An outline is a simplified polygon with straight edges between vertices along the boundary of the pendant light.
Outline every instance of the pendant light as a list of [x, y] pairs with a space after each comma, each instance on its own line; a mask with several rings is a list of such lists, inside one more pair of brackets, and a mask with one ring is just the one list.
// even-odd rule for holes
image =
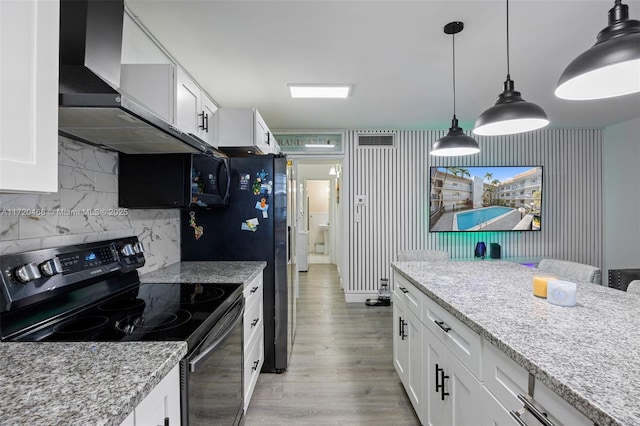
[[464, 27], [463, 23], [458, 21], [446, 24], [443, 31], [447, 34], [452, 35], [453, 45], [453, 117], [451, 127], [446, 135], [438, 140], [434, 143], [430, 154], [436, 156], [460, 156], [473, 154], [480, 151], [478, 144], [472, 137], [467, 136], [459, 126], [455, 113], [456, 109], [455, 94], [455, 34], [461, 32]]
[[480, 115], [476, 121], [473, 133], [480, 135], [504, 135], [522, 133], [538, 129], [544, 127], [550, 123], [543, 109], [534, 103], [528, 102], [523, 99], [520, 92], [516, 91], [514, 83], [510, 76], [509, 37], [509, 2], [506, 0], [507, 24], [507, 75], [504, 84], [504, 91], [499, 95], [495, 104]]
[[574, 59], [562, 73], [555, 91], [555, 95], [560, 98], [574, 100], [603, 99], [632, 93], [640, 92], [640, 21], [629, 19], [628, 5], [621, 4], [621, 0], [616, 0], [613, 8], [608, 11], [608, 26], [598, 33], [595, 45]]

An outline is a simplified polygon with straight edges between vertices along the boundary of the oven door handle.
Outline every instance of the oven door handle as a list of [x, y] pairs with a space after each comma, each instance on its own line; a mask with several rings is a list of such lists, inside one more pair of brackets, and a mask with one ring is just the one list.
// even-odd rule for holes
[[244, 309], [240, 309], [237, 314], [237, 317], [233, 321], [232, 325], [227, 328], [224, 333], [205, 350], [189, 361], [189, 368], [190, 372], [195, 372], [198, 363], [202, 361], [208, 357], [211, 352], [215, 351], [217, 347], [221, 345], [232, 332], [238, 324], [242, 321]]

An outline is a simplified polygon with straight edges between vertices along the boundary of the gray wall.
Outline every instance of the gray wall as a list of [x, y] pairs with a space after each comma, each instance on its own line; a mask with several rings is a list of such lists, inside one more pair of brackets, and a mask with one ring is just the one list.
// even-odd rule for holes
[[[359, 301], [376, 292], [380, 278], [391, 278], [391, 264], [398, 250], [417, 249], [436, 249], [449, 251], [451, 259], [471, 258], [476, 241], [495, 242], [501, 244], [503, 257], [549, 257], [569, 260], [603, 267], [602, 130], [594, 129], [565, 130], [561, 129], [546, 129], [525, 134], [499, 137], [477, 137], [482, 152], [473, 156], [453, 158], [430, 157], [429, 151], [434, 141], [445, 134], [441, 131], [395, 131], [395, 146], [391, 148], [357, 147], [357, 134], [366, 132], [349, 131], [346, 135], [346, 172], [349, 188], [349, 207], [345, 245], [348, 249], [349, 259], [346, 289], [348, 301]], [[428, 233], [429, 165], [444, 166], [544, 166], [543, 223], [541, 232], [463, 233]], [[354, 206], [355, 195], [367, 195], [367, 206]]]
[[[605, 129], [604, 134], [604, 172], [605, 232], [605, 266], [604, 270], [622, 268], [640, 268], [640, 117]], [[607, 278], [608, 273], [604, 272], [603, 279]]]

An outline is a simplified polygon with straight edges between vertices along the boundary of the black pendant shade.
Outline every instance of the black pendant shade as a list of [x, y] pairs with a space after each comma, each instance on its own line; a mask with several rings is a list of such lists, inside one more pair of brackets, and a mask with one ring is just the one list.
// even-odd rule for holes
[[[434, 156], [460, 156], [473, 154], [480, 151], [478, 144], [472, 137], [467, 136], [459, 126], [455, 113], [455, 38], [452, 36], [453, 52], [453, 103], [454, 107], [452, 123], [447, 135], [437, 140], [433, 145], [430, 154]], [[464, 27], [463, 22], [455, 21], [444, 26], [444, 33], [453, 36], [461, 31]]]
[[544, 127], [550, 123], [543, 109], [537, 105], [526, 101], [522, 98], [520, 92], [515, 91], [514, 83], [510, 76], [509, 39], [509, 0], [506, 1], [507, 57], [507, 76], [504, 85], [504, 91], [499, 95], [495, 105], [484, 111], [477, 119], [473, 131], [474, 134], [483, 135], [505, 135], [521, 133], [538, 129]]
[[536, 104], [526, 101], [521, 97], [521, 93], [515, 90], [515, 85], [508, 74], [504, 85], [504, 90], [498, 97], [495, 105], [484, 111], [477, 119], [475, 125], [473, 132], [480, 135], [494, 135], [513, 134], [525, 132], [543, 127], [547, 125], [549, 121], [543, 109]]
[[431, 155], [438, 156], [457, 156], [474, 154], [480, 151], [478, 144], [473, 138], [464, 134], [462, 128], [459, 127], [455, 114], [452, 120], [451, 127], [446, 135], [435, 142], [432, 148]]
[[629, 19], [628, 6], [616, 0], [613, 8], [608, 11], [608, 26], [598, 33], [596, 44], [574, 59], [566, 68], [559, 79], [555, 94], [559, 98], [574, 100], [601, 99], [624, 95], [640, 91], [640, 21]]

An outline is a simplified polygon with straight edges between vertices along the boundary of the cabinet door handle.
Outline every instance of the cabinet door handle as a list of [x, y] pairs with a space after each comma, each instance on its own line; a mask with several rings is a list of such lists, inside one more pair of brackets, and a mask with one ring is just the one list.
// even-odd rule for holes
[[451, 329], [444, 321], [440, 321], [434, 320], [435, 324], [439, 326], [442, 330], [448, 333]]
[[202, 113], [198, 114], [198, 118], [199, 116], [201, 120], [201, 124], [197, 127], [203, 130], [205, 130], [205, 124], [206, 116], [205, 111], [202, 111]]
[[546, 413], [541, 412], [538, 408], [534, 406], [532, 402], [533, 398], [518, 393], [517, 397], [524, 405], [524, 409], [530, 412], [539, 422], [545, 426], [555, 426], [554, 423], [549, 420]]
[[444, 369], [439, 367], [439, 366], [436, 362], [435, 366], [436, 370], [436, 387], [435, 392], [441, 391], [441, 401], [442, 399], [444, 402], [445, 396], [451, 395], [447, 392], [445, 392], [445, 379], [447, 379], [450, 377], [444, 374]]
[[251, 328], [252, 328], [257, 325], [258, 321], [259, 323], [259, 318], [255, 318], [251, 323]]
[[399, 319], [398, 326], [399, 326], [398, 330], [399, 330], [398, 332], [398, 336], [402, 336], [403, 332], [402, 334], [402, 318], [400, 317], [397, 318]]
[[407, 336], [407, 334], [405, 334], [405, 327], [407, 323], [400, 317], [399, 318], [399, 335], [403, 341]]
[[259, 364], [259, 360], [257, 360], [253, 362], [252, 369], [254, 371], [256, 371]]
[[208, 133], [209, 132], [208, 121], [208, 114], [205, 114], [204, 121], [204, 131]]
[[252, 294], [256, 292], [259, 288], [257, 285], [256, 287], [254, 287], [250, 290], [250, 294]]
[[267, 132], [264, 134], [266, 135], [266, 139], [265, 141], [267, 145], [270, 145], [270, 134], [271, 133]]
[[403, 287], [399, 287], [399, 288], [402, 292], [406, 294], [407, 293], [410, 291], [408, 290], [407, 289]]

